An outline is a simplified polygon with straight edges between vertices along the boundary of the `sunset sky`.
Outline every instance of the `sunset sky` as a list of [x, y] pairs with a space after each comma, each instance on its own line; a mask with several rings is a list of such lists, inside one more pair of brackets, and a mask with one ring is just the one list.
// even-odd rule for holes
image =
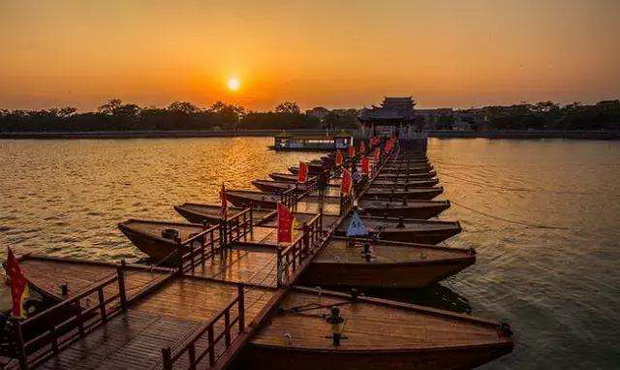
[[206, 107], [218, 99], [259, 110], [270, 109], [281, 101], [292, 100], [307, 108], [318, 105], [329, 107], [359, 107], [379, 102], [384, 95], [413, 95], [420, 107], [464, 107], [546, 100], [591, 102], [620, 97], [620, 0], [368, 0], [154, 1], [111, 0], [99, 1], [0, 0], [0, 108], [42, 108], [67, 105], [90, 111], [112, 96], [141, 105], [164, 106], [177, 99]]

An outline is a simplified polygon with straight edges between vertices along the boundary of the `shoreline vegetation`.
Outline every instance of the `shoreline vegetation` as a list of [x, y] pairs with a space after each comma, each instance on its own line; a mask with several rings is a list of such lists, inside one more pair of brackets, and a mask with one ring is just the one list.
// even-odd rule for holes
[[[198, 138], [221, 137], [266, 137], [281, 134], [282, 130], [248, 130], [226, 131], [212, 131], [187, 130], [183, 131], [110, 131], [68, 132], [0, 132], [0, 139], [127, 139], [150, 138]], [[570, 131], [544, 130], [514, 130], [478, 132], [474, 131], [439, 130], [428, 132], [429, 137], [444, 139], [459, 138], [508, 139], [569, 139], [592, 140], [620, 140], [620, 131], [584, 131], [580, 130]], [[310, 135], [314, 136], [326, 134], [326, 130], [297, 130], [293, 129], [285, 132], [297, 135]]]
[[[248, 111], [243, 107], [218, 101], [208, 108], [201, 108], [189, 102], [174, 102], [165, 108], [147, 107], [124, 103], [119, 99], [112, 99], [91, 112], [80, 112], [71, 107], [36, 110], [14, 110], [0, 109], [0, 139], [116, 138], [191, 137], [252, 136], [272, 136], [285, 131], [297, 134], [317, 134], [344, 130], [350, 132], [356, 131], [360, 126], [358, 119], [360, 109], [329, 109], [316, 107], [303, 112], [295, 102], [284, 102], [268, 112]], [[416, 110], [416, 120], [432, 137], [447, 138], [483, 138], [528, 139], [551, 138], [584, 139], [620, 139], [620, 100], [608, 100], [589, 105], [574, 103], [563, 106], [552, 102], [524, 103], [508, 106], [493, 106], [458, 110], [447, 108]]]

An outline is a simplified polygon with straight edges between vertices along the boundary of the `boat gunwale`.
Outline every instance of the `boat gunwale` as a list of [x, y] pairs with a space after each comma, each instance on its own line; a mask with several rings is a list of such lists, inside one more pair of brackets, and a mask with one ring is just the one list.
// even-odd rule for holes
[[270, 344], [249, 343], [249, 345], [256, 347], [271, 348], [283, 351], [290, 351], [311, 353], [324, 354], [336, 354], [338, 353], [350, 355], [376, 355], [383, 354], [387, 355], [396, 354], [406, 354], [427, 353], [449, 351], [465, 351], [473, 349], [498, 349], [503, 348], [510, 349], [514, 348], [514, 341], [509, 337], [501, 337], [498, 335], [498, 342], [484, 342], [477, 344], [446, 346], [413, 347], [407, 348], [402, 347], [398, 348], [369, 348], [365, 349], [355, 348], [348, 349], [341, 346], [330, 349], [322, 347], [305, 347], [281, 346]]

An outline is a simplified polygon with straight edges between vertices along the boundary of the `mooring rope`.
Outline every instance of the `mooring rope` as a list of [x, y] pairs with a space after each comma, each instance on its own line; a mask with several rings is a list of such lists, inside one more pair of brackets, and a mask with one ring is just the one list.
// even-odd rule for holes
[[563, 227], [529, 223], [521, 221], [512, 220], [498, 216], [474, 209], [458, 202], [451, 200], [450, 203], [456, 205], [473, 212], [495, 219], [510, 223], [522, 225], [527, 226], [532, 228], [549, 229], [565, 230], [569, 230], [569, 228]]

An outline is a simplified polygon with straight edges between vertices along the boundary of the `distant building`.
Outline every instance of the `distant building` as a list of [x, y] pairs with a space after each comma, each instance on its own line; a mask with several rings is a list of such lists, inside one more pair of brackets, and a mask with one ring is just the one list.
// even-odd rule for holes
[[374, 106], [370, 108], [364, 108], [359, 115], [359, 120], [362, 124], [362, 129], [359, 136], [361, 139], [375, 136], [387, 138], [394, 136], [398, 137], [402, 145], [426, 151], [426, 141], [427, 137], [426, 133], [422, 132], [423, 126], [423, 122], [416, 119], [415, 109], [415, 102], [411, 96], [408, 97], [385, 97], [380, 107]]
[[380, 107], [372, 106], [372, 108], [364, 108], [360, 115], [360, 121], [364, 122], [375, 121], [390, 122], [413, 122], [415, 119], [414, 107], [415, 103], [412, 97], [385, 97]]
[[596, 104], [599, 107], [606, 110], [615, 110], [620, 109], [620, 100], [604, 100], [606, 101], [601, 101]]

